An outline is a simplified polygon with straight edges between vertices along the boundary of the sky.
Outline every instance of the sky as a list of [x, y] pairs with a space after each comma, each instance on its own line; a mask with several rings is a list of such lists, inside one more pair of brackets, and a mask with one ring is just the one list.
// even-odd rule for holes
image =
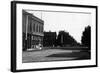
[[82, 32], [84, 31], [85, 27], [88, 27], [86, 26], [91, 25], [91, 14], [89, 13], [83, 13], [69, 12], [61, 12], [47, 11], [27, 11], [29, 12], [41, 19], [44, 20], [44, 31], [58, 32], [57, 33], [57, 35], [60, 30], [65, 30], [63, 31], [69, 32], [70, 35], [74, 37], [73, 38], [78, 42], [81, 43]]

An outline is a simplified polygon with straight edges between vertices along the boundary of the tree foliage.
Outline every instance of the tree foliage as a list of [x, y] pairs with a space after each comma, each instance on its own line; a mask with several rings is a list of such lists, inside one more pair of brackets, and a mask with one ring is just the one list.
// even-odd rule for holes
[[75, 39], [70, 35], [69, 34], [68, 32], [63, 31], [59, 31], [59, 32], [56, 42], [58, 47], [59, 46], [73, 46], [77, 45], [77, 43]]
[[87, 26], [83, 32], [82, 38], [81, 41], [82, 45], [87, 46], [89, 47], [91, 44], [91, 27], [89, 26]]

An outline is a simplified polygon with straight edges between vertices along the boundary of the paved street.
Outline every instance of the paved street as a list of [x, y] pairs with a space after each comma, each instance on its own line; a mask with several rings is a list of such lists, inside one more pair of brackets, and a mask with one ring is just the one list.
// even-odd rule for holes
[[55, 57], [51, 56], [50, 58], [50, 55], [57, 54], [64, 54], [62, 53], [67, 54], [72, 54], [74, 51], [74, 53], [77, 52], [81, 52], [78, 50], [68, 50], [54, 49], [48, 49], [46, 50], [33, 51], [29, 51], [23, 52], [22, 57], [23, 57], [22, 60], [23, 58], [23, 63], [34, 62], [47, 61], [56, 61], [54, 60], [58, 61], [61, 60], [59, 61], [64, 60], [62, 61], [67, 60], [72, 60], [78, 58], [74, 56], [75, 57]]

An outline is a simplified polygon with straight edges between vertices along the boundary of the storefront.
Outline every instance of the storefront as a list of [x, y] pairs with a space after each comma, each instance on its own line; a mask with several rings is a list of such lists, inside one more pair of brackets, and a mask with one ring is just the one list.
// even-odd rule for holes
[[34, 49], [32, 50], [40, 49], [37, 47], [41, 46], [42, 48], [43, 44], [43, 35], [44, 37], [43, 31], [44, 21], [40, 19], [32, 14], [27, 12], [24, 10], [23, 11], [23, 18], [22, 16], [23, 24], [23, 38], [22, 36], [23, 40], [23, 50]]

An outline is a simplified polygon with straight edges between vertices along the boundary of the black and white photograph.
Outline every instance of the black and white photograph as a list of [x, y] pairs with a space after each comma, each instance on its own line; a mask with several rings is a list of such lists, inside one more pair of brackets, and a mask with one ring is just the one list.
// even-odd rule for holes
[[76, 60], [82, 60], [91, 59], [91, 13], [85, 12], [76, 12], [64, 11], [66, 12], [60, 11], [47, 11], [39, 10], [41, 11], [35, 10], [24, 10], [23, 8], [22, 13], [22, 33], [23, 31], [22, 36], [23, 43], [22, 62], [24, 63], [33, 62], [37, 62], [54, 61], [59, 61]]
[[93, 67], [97, 67], [97, 6], [81, 5], [64, 4], [50, 3], [34, 2], [12, 1], [12, 7], [11, 14], [12, 12], [11, 21], [12, 21], [11, 26], [11, 32], [12, 36], [11, 45], [12, 45], [11, 50], [11, 66], [12, 72], [23, 71], [31, 71], [46, 70], [61, 69], [74, 68]]

